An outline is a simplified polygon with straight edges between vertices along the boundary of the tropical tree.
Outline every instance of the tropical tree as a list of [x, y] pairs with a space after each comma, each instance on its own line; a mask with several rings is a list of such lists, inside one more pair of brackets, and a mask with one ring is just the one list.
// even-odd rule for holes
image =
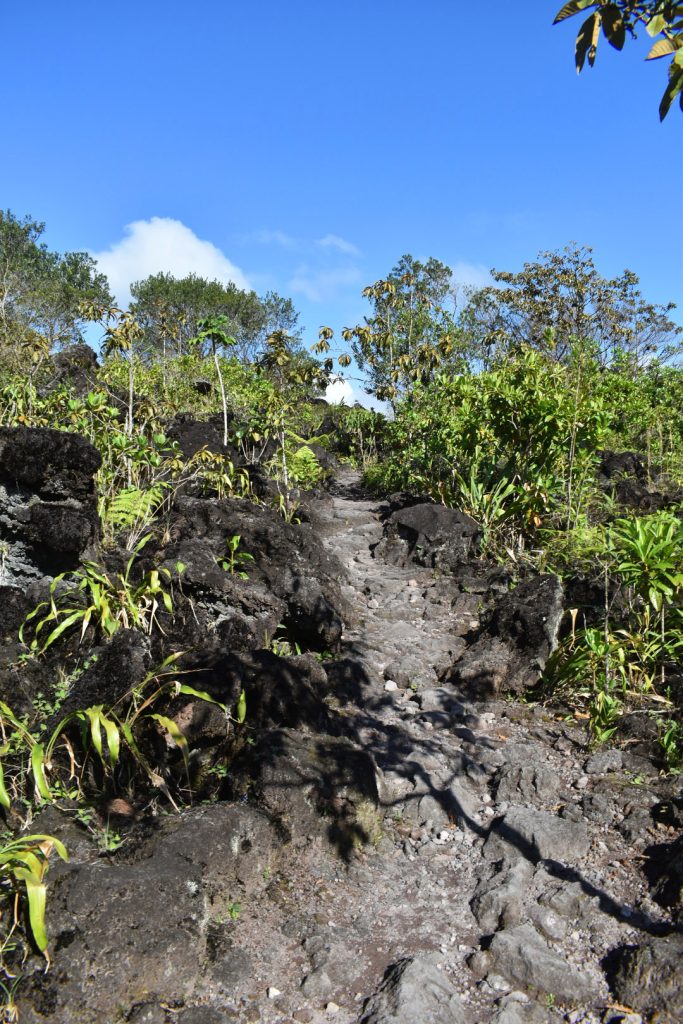
[[244, 362], [253, 360], [272, 331], [280, 329], [296, 334], [298, 315], [291, 301], [271, 292], [260, 298], [254, 291], [243, 291], [231, 282], [210, 281], [194, 274], [178, 279], [167, 273], [159, 273], [134, 284], [130, 290], [134, 300], [130, 308], [144, 329], [144, 347], [148, 353], [186, 353], [189, 344], [203, 333], [198, 322], [219, 318], [228, 325], [228, 332], [234, 340], [235, 352]]
[[190, 344], [201, 349], [203, 342], [208, 342], [210, 346], [220, 387], [223, 418], [223, 444], [228, 445], [228, 418], [227, 399], [224, 380], [218, 355], [219, 349], [227, 350], [233, 348], [236, 340], [230, 335], [230, 323], [227, 317], [223, 316], [201, 318], [197, 324], [199, 332], [196, 337], [190, 340]]
[[341, 335], [351, 346], [359, 368], [367, 372], [369, 392], [382, 400], [388, 400], [394, 405], [404, 391], [415, 381], [427, 382], [438, 366], [456, 356], [458, 335], [452, 307], [452, 270], [433, 257], [423, 263], [405, 254], [387, 277], [364, 289], [363, 294], [373, 305], [373, 315], [364, 318], [364, 323], [344, 330]]
[[678, 97], [680, 106], [683, 111], [683, 3], [673, 3], [666, 0], [568, 0], [557, 13], [554, 23], [560, 22], [572, 16], [588, 10], [593, 11], [582, 24], [576, 40], [575, 56], [577, 72], [581, 72], [587, 58], [589, 66], [594, 66], [601, 31], [610, 44], [619, 51], [623, 48], [627, 34], [635, 38], [637, 29], [643, 24], [648, 34], [656, 39], [646, 58], [650, 60], [665, 57], [671, 57], [668, 73], [668, 81], [659, 106], [660, 121], [666, 116], [674, 100]]
[[491, 270], [496, 285], [474, 292], [459, 318], [459, 325], [482, 362], [487, 365], [500, 354], [522, 344], [527, 344], [567, 363], [578, 340], [592, 342], [599, 365], [611, 365], [617, 362], [632, 369], [645, 365], [655, 357], [664, 360], [680, 351], [680, 337], [683, 332], [667, 315], [676, 307], [673, 303], [663, 306], [646, 302], [640, 293], [638, 277], [628, 269], [614, 279], [603, 278], [596, 269], [590, 249], [573, 244], [558, 252], [541, 252], [535, 262], [525, 263], [520, 272]]
[[0, 211], [0, 353], [16, 356], [24, 349], [49, 352], [53, 347], [82, 340], [82, 329], [87, 321], [82, 312], [82, 304], [110, 305], [112, 301], [106, 277], [97, 271], [95, 261], [85, 252], [51, 252], [41, 239], [45, 226], [27, 216], [20, 220], [10, 210]]

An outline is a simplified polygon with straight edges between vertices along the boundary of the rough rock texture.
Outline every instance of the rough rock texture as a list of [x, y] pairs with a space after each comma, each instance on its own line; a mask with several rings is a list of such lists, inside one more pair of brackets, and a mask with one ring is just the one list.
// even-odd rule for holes
[[612, 984], [613, 991], [620, 1002], [646, 1014], [656, 1014], [657, 1021], [674, 1023], [683, 1020], [683, 934], [675, 934], [665, 937], [656, 937], [634, 948], [627, 948], [621, 953]]
[[378, 990], [369, 1000], [360, 1019], [360, 1024], [415, 1024], [419, 1021], [423, 1024], [465, 1024], [465, 1010], [453, 986], [443, 974], [429, 961], [416, 958], [406, 958], [388, 969]]
[[473, 519], [460, 511], [433, 504], [419, 504], [402, 508], [392, 513], [385, 524], [383, 538], [377, 550], [377, 555], [396, 565], [406, 565], [410, 563], [453, 572], [476, 554], [480, 531]]
[[507, 928], [496, 933], [490, 947], [497, 970], [506, 978], [517, 985], [551, 995], [563, 1002], [589, 1002], [600, 995], [600, 986], [595, 978], [571, 968], [564, 957], [555, 952], [530, 924], [521, 924], [511, 928]]
[[[82, 768], [97, 784], [86, 824], [66, 797], [38, 813], [30, 828], [65, 839], [71, 863], [51, 863], [47, 878], [51, 969], [35, 956], [21, 963], [16, 995], [23, 1024], [223, 1024], [355, 1024], [365, 1014], [406, 1012], [416, 1024], [442, 1012], [466, 1024], [642, 1024], [641, 1017], [616, 1010], [606, 981], [652, 978], [650, 990], [675, 1007], [676, 963], [658, 944], [670, 941], [680, 914], [677, 862], [682, 821], [675, 787], [644, 754], [644, 739], [619, 749], [588, 750], [585, 725], [565, 720], [554, 708], [489, 697], [479, 700], [452, 682], [452, 671], [493, 625], [502, 634], [489, 639], [538, 673], [538, 647], [547, 640], [547, 599], [533, 623], [534, 598], [508, 591], [508, 574], [472, 559], [451, 574], [430, 565], [388, 563], [381, 556], [382, 510], [345, 469], [325, 500], [311, 499], [310, 524], [289, 526], [263, 508], [182, 496], [163, 536], [143, 549], [149, 564], [187, 562], [187, 571], [174, 586], [174, 619], [159, 613], [164, 632], [143, 639], [124, 633], [93, 650], [71, 646], [73, 671], [64, 708], [116, 701], [172, 652], [184, 652], [168, 674], [233, 707], [241, 688], [247, 693], [247, 720], [239, 726], [214, 705], [189, 694], [162, 695], [153, 710], [172, 716], [187, 741], [189, 776], [167, 729], [150, 718], [140, 731], [155, 777], [140, 769], [131, 787], [129, 750], [114, 772], [103, 773], [94, 756]], [[22, 661], [12, 640], [0, 643], [0, 695], [30, 719], [38, 692], [53, 701], [58, 656]], [[216, 565], [236, 533], [253, 558], [246, 581]], [[23, 586], [11, 588], [0, 621], [16, 622]], [[108, 568], [116, 572], [124, 553], [107, 551]], [[293, 654], [306, 635], [317, 653]], [[178, 813], [163, 794], [166, 783], [177, 797]]]
[[68, 383], [77, 394], [85, 395], [95, 385], [98, 363], [95, 351], [87, 344], [82, 343], [68, 346], [52, 356], [52, 365], [54, 374], [49, 386], [51, 390], [58, 385]]
[[450, 681], [476, 699], [483, 699], [504, 692], [522, 693], [537, 683], [550, 655], [557, 644], [560, 622], [564, 611], [562, 583], [555, 575], [543, 575], [523, 581], [512, 591], [499, 596], [487, 617], [483, 631], [477, 640], [455, 664]]
[[[249, 724], [251, 728], [267, 729], [304, 726], [322, 731], [329, 723], [329, 713], [325, 700], [330, 688], [327, 676], [320, 663], [310, 654], [295, 656], [279, 656], [267, 650], [237, 652], [220, 649], [215, 652], [204, 656], [200, 654], [189, 655], [180, 662], [182, 668], [191, 672], [193, 686], [208, 693], [222, 703], [234, 708], [242, 690], [245, 692]], [[208, 720], [203, 716], [203, 727], [195, 718], [183, 725], [194, 740], [200, 738]], [[202, 716], [213, 715], [211, 708], [204, 702], [193, 702], [194, 711]], [[225, 731], [224, 721], [220, 728]]]
[[252, 809], [220, 805], [187, 810], [182, 818], [170, 818], [137, 848], [134, 863], [71, 864], [54, 873], [47, 919], [60, 960], [59, 970], [44, 976], [41, 971], [30, 979], [31, 1006], [22, 1011], [22, 1020], [30, 1022], [78, 1020], [79, 1024], [110, 1024], [113, 1006], [130, 1006], [156, 999], [166, 1003], [187, 1000], [214, 966], [209, 943], [211, 927], [220, 928], [235, 901], [247, 899], [266, 885], [265, 880], [278, 864], [279, 845], [273, 828], [262, 814]]
[[584, 857], [588, 853], [589, 842], [587, 826], [583, 821], [574, 821], [562, 819], [555, 814], [519, 806], [511, 806], [501, 821], [494, 823], [484, 849], [485, 856], [494, 861], [505, 856], [513, 858], [523, 855], [526, 859], [563, 861], [569, 859], [573, 863]]
[[647, 466], [644, 459], [640, 454], [628, 451], [617, 453], [607, 450], [602, 453], [597, 477], [599, 485], [625, 507], [638, 510], [642, 514], [648, 514], [681, 502], [681, 492], [672, 494], [669, 487], [666, 492], [659, 487], [665, 483], [656, 469]]
[[381, 819], [376, 810], [381, 800], [382, 779], [371, 755], [349, 740], [341, 738], [303, 736], [290, 730], [266, 732], [254, 747], [243, 752], [232, 767], [232, 788], [244, 791], [281, 824], [292, 837], [314, 834], [324, 834], [344, 858], [348, 858], [354, 850], [379, 839]]
[[0, 542], [3, 546], [0, 583], [23, 586], [28, 582], [76, 568], [98, 539], [99, 527], [93, 478], [102, 463], [97, 450], [80, 436], [51, 429], [0, 427]]
[[[251, 591], [257, 583], [265, 586], [270, 597], [262, 599], [264, 605], [274, 597], [282, 611], [282, 622], [294, 639], [306, 648], [333, 649], [341, 638], [343, 620], [352, 616], [342, 597], [339, 582], [344, 573], [338, 561], [329, 555], [309, 524], [288, 524], [275, 512], [238, 499], [213, 500], [182, 497], [178, 500], [170, 544], [159, 554], [171, 570], [179, 560], [186, 566], [184, 578], [191, 595], [203, 603], [212, 604], [224, 594], [225, 618], [249, 619], [248, 608], [231, 610], [228, 571], [220, 569], [218, 562], [226, 557], [226, 541], [235, 535], [240, 537], [239, 551], [252, 555], [254, 561], [244, 565], [249, 578], [247, 587], [237, 587], [244, 592]], [[263, 632], [255, 643], [263, 643]], [[272, 622], [272, 616], [266, 616], [266, 622]]]

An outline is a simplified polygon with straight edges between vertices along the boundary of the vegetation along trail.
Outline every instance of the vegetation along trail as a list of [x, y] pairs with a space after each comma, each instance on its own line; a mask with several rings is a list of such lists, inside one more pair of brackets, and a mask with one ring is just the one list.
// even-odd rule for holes
[[[640, 296], [634, 274], [602, 279], [586, 249], [549, 253], [471, 295], [460, 313], [449, 307], [451, 270], [404, 256], [388, 277], [365, 290], [374, 315], [342, 333], [377, 400], [391, 404], [393, 415], [328, 402], [321, 397], [335, 375], [331, 328], [323, 327], [312, 354], [303, 349], [288, 301], [161, 275], [136, 289], [135, 309], [111, 308], [100, 283], [70, 313], [59, 342], [79, 341], [81, 322], [102, 323], [102, 361], [82, 342], [51, 353], [51, 340], [36, 333], [31, 284], [40, 226], [6, 215], [0, 233], [21, 241], [31, 258], [17, 266], [27, 285], [0, 340], [0, 783], [0, 1019], [25, 1024], [319, 1024], [334, 1019], [344, 1024], [649, 1024], [683, 1020], [683, 804], [679, 787], [683, 760], [683, 372], [666, 361], [680, 353], [680, 329]], [[182, 317], [157, 305], [162, 294], [184, 301]]]

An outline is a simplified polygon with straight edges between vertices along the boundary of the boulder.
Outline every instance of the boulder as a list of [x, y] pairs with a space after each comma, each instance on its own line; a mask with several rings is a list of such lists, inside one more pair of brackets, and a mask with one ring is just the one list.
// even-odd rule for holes
[[[234, 709], [242, 689], [246, 697], [248, 729], [305, 728], [319, 730], [328, 725], [329, 711], [324, 701], [331, 688], [322, 665], [311, 655], [279, 656], [267, 650], [240, 652], [221, 649], [207, 654], [189, 654], [180, 661], [178, 668], [188, 673], [189, 684]], [[195, 712], [183, 727], [189, 742], [199, 740], [209, 727], [207, 716], [210, 706], [201, 701], [193, 704]], [[224, 716], [219, 713], [221, 732], [225, 732]]]
[[27, 582], [75, 569], [92, 550], [99, 536], [99, 528], [94, 477], [101, 464], [100, 454], [86, 439], [78, 435], [52, 429], [19, 427], [0, 427], [0, 542], [2, 546], [2, 584], [23, 587]]
[[[212, 605], [216, 593], [236, 585], [238, 590], [252, 589], [260, 583], [280, 604], [281, 622], [287, 630], [290, 639], [305, 649], [334, 650], [341, 637], [344, 620], [351, 618], [351, 610], [342, 597], [340, 581], [345, 575], [341, 564], [325, 550], [321, 541], [309, 524], [290, 524], [272, 510], [241, 499], [210, 500], [183, 496], [176, 503], [170, 527], [171, 542], [155, 554], [149, 544], [140, 563], [144, 565], [161, 562], [172, 571], [178, 561], [184, 563], [183, 586], [193, 598]], [[247, 580], [220, 568], [218, 563], [226, 558], [227, 542], [234, 536], [240, 537], [239, 550], [254, 559], [237, 568], [247, 573]], [[257, 643], [264, 643], [263, 630]]]
[[493, 938], [490, 949], [497, 972], [512, 983], [525, 989], [529, 988], [552, 996], [559, 1001], [575, 1005], [579, 1003], [591, 1003], [600, 997], [602, 987], [598, 979], [573, 967], [564, 955], [555, 952], [530, 924], [520, 924], [499, 932]]
[[52, 390], [59, 385], [68, 384], [77, 394], [84, 395], [96, 385], [96, 379], [98, 363], [95, 351], [88, 344], [80, 343], [66, 347], [52, 357], [53, 376], [48, 387]]
[[484, 855], [490, 860], [495, 861], [505, 858], [514, 860], [523, 857], [534, 862], [541, 860], [549, 860], [572, 866], [585, 857], [589, 849], [589, 838], [586, 823], [582, 821], [576, 822], [564, 819], [550, 812], [519, 806], [511, 806], [502, 819], [494, 823], [484, 846]]
[[449, 1024], [465, 1024], [466, 1016], [462, 1001], [448, 978], [428, 959], [419, 957], [407, 957], [390, 966], [377, 990], [367, 1001], [358, 1024]]
[[456, 663], [449, 677], [449, 682], [463, 690], [468, 696], [483, 700], [505, 692], [521, 693], [538, 683], [550, 655], [557, 645], [560, 624], [564, 608], [564, 599], [562, 581], [554, 575], [546, 574], [526, 579], [514, 589], [499, 596], [484, 620], [481, 634]]
[[656, 1015], [657, 1021], [674, 1023], [683, 1020], [683, 934], [677, 933], [663, 937], [652, 937], [639, 946], [625, 948], [620, 951], [611, 987], [618, 1001], [647, 1015]]
[[312, 737], [289, 729], [265, 732], [253, 747], [245, 747], [231, 766], [230, 785], [233, 795], [249, 794], [267, 813], [275, 818], [292, 839], [300, 841], [310, 836], [322, 835], [333, 845], [344, 859], [350, 859], [355, 851], [380, 839], [381, 816], [377, 809], [381, 802], [383, 780], [371, 754], [350, 740], [324, 736]]
[[452, 573], [476, 555], [481, 532], [476, 522], [463, 512], [440, 505], [423, 503], [401, 508], [391, 514], [385, 524], [383, 538], [374, 552], [393, 565], [405, 566], [411, 563]]
[[185, 810], [181, 816], [167, 818], [136, 850], [133, 863], [96, 861], [88, 864], [64, 865], [50, 872], [50, 896], [47, 906], [47, 921], [53, 947], [57, 952], [60, 967], [45, 974], [41, 964], [33, 974], [25, 973], [19, 1003], [21, 1019], [29, 1024], [78, 1020], [78, 1024], [111, 1024], [113, 1006], [125, 1020], [135, 1007], [190, 1000], [203, 973], [211, 974], [212, 965], [208, 940], [212, 922], [221, 921], [229, 903], [263, 890], [270, 873], [278, 867], [281, 845], [266, 816], [251, 808], [221, 804]]
[[680, 490], [677, 494], [666, 494], [659, 490], [657, 485], [652, 479], [652, 475], [657, 476], [658, 472], [647, 466], [642, 455], [629, 451], [617, 453], [607, 450], [602, 455], [597, 474], [598, 484], [622, 505], [646, 514], [654, 512], [680, 502], [681, 498]]

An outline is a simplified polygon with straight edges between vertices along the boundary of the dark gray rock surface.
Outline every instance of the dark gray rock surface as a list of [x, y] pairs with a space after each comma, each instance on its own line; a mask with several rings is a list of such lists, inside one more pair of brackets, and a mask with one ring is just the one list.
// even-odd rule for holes
[[669, 936], [652, 938], [638, 946], [624, 949], [620, 955], [618, 965], [612, 983], [612, 989], [620, 1002], [648, 1015], [655, 1014], [658, 1021], [674, 1023], [683, 1019], [683, 934], [674, 934]]
[[502, 975], [516, 985], [550, 995], [559, 1001], [571, 1003], [587, 1003], [599, 998], [603, 990], [600, 981], [595, 977], [571, 967], [564, 956], [553, 950], [531, 924], [521, 924], [496, 933], [491, 944], [491, 950], [496, 968]]
[[415, 1024], [419, 1021], [423, 1024], [465, 1024], [465, 1011], [457, 992], [447, 978], [431, 962], [418, 958], [406, 958], [388, 969], [379, 988], [369, 1000], [359, 1020], [359, 1024]]

